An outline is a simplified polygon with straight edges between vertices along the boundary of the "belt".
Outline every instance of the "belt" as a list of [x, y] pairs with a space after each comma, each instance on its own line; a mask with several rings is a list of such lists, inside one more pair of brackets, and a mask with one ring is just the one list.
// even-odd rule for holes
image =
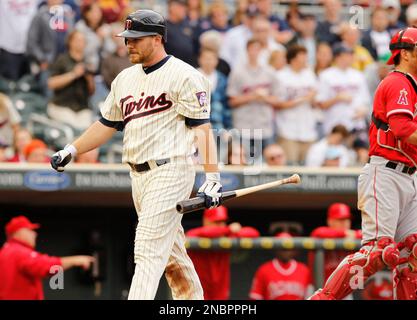
[[140, 164], [136, 164], [128, 163], [129, 165], [132, 169], [133, 170], [137, 172], [142, 172], [147, 171], [154, 168], [158, 167], [171, 162], [171, 159], [169, 158], [164, 158], [166, 159], [153, 160], [145, 162]]
[[[411, 175], [415, 173], [416, 171], [416, 167], [411, 167], [404, 165], [401, 171], [403, 173]], [[403, 165], [401, 164], [396, 162], [390, 161], [388, 161], [385, 166], [388, 168], [395, 170], [396, 170], [399, 165]]]

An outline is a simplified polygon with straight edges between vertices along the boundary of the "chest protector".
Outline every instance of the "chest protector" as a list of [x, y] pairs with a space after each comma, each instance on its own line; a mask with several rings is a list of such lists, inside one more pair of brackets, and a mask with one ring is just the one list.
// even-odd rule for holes
[[[375, 117], [374, 113], [372, 113], [372, 120], [378, 130], [377, 131], [377, 142], [379, 146], [392, 150], [399, 152], [405, 156], [413, 163], [414, 167], [417, 167], [416, 158], [417, 160], [417, 147], [405, 141], [402, 141], [396, 137], [394, 135], [390, 129], [389, 124]], [[417, 94], [417, 85], [413, 77], [408, 74], [397, 71], [392, 72], [398, 72], [404, 75], [408, 80], [411, 84], [416, 94]]]

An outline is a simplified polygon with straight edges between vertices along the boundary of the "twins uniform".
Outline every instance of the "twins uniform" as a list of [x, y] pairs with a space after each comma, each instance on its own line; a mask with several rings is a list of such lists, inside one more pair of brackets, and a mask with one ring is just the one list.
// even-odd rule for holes
[[[202, 287], [192, 263], [186, 252], [184, 231], [181, 222], [182, 215], [177, 213], [175, 207], [176, 203], [189, 197], [194, 183], [195, 172], [189, 156], [193, 153], [194, 134], [192, 127], [209, 121], [210, 108], [209, 97], [210, 97], [208, 80], [194, 68], [173, 56], [167, 56], [162, 61], [146, 69], [138, 64], [124, 70], [116, 77], [111, 86], [111, 90], [101, 110], [102, 122], [118, 122], [124, 126], [123, 161], [131, 166], [132, 194], [138, 217], [135, 241], [134, 258], [136, 265], [128, 299], [154, 299], [161, 276], [164, 271], [174, 299], [203, 299]], [[151, 170], [138, 172], [137, 165], [148, 161]]]

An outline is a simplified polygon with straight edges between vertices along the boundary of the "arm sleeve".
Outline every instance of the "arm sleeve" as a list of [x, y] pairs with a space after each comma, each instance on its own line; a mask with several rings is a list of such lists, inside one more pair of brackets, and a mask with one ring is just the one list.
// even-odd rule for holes
[[407, 139], [411, 134], [417, 130], [417, 123], [413, 121], [411, 117], [407, 113], [403, 112], [405, 113], [396, 113], [392, 115], [388, 118], [390, 128], [392, 132], [397, 138], [402, 139]]
[[41, 254], [37, 252], [33, 251], [28, 255], [21, 258], [20, 264], [20, 268], [22, 272], [32, 277], [39, 278], [43, 278], [49, 275], [51, 275], [50, 272], [51, 267], [56, 265], [60, 266], [62, 265], [61, 260], [59, 257], [50, 256], [45, 254]]
[[227, 236], [230, 234], [230, 230], [227, 226], [223, 227], [219, 226], [212, 226], [208, 227], [202, 226], [204, 227], [201, 227], [189, 230], [186, 234], [189, 237], [198, 237], [215, 238]]
[[117, 102], [115, 95], [115, 91], [119, 77], [116, 77], [112, 83], [110, 92], [107, 97], [102, 106], [100, 111], [103, 118], [109, 121], [114, 122], [123, 122], [123, 116], [122, 111], [120, 107]]
[[208, 79], [206, 78], [200, 73], [196, 71], [190, 74], [183, 83], [179, 92], [178, 98], [178, 102], [176, 105], [176, 111], [180, 114], [187, 118], [194, 119], [210, 119], [210, 91]]
[[337, 230], [329, 228], [329, 227], [324, 226], [322, 227], [317, 228], [312, 232], [311, 236], [317, 238], [341, 238], [345, 237], [345, 232], [342, 230]]
[[230, 235], [236, 237], [240, 237], [255, 238], [260, 236], [260, 235], [259, 231], [252, 227], [242, 227], [240, 231], [237, 233]]
[[263, 278], [262, 267], [257, 270], [257, 271], [252, 282], [252, 285], [250, 290], [249, 297], [252, 300], [264, 300], [266, 299], [264, 291], [265, 291], [265, 287]]

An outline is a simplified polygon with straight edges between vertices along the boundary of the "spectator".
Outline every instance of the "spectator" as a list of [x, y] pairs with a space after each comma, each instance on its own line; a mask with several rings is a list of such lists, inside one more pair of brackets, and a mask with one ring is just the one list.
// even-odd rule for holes
[[371, 103], [366, 81], [364, 75], [351, 67], [353, 60], [353, 50], [342, 45], [337, 45], [334, 49], [334, 66], [323, 71], [319, 76], [319, 88], [317, 97], [318, 105], [323, 110], [323, 125], [324, 133], [328, 134], [335, 125], [342, 124], [350, 131], [354, 129], [358, 130], [362, 130], [366, 129], [366, 117], [369, 116], [369, 107]]
[[361, 34], [359, 29], [355, 26], [352, 26], [346, 22], [341, 24], [340, 29], [340, 36], [342, 40], [342, 44], [347, 47], [353, 50], [354, 57], [353, 58], [352, 68], [360, 71], [364, 71], [367, 66], [374, 62], [373, 58], [367, 49], [359, 44]]
[[285, 166], [287, 163], [287, 161], [284, 149], [279, 145], [277, 144], [270, 144], [265, 148], [263, 153], [264, 159], [267, 165], [270, 166]]
[[352, 166], [355, 166], [362, 167], [368, 162], [369, 158], [369, 144], [363, 140], [359, 138], [356, 138], [353, 142], [352, 149], [354, 157], [353, 160]]
[[246, 15], [247, 11], [249, 7], [249, 0], [236, 0], [235, 11], [233, 18], [231, 20], [231, 25], [235, 27], [245, 23]]
[[389, 25], [389, 21], [387, 11], [382, 8], [376, 8], [371, 15], [371, 29], [364, 32], [362, 39], [362, 44], [369, 52], [372, 56], [374, 60], [383, 59], [390, 56], [389, 44], [391, 40], [391, 36], [388, 29]]
[[[230, 251], [199, 251], [193, 250], [188, 253], [194, 265], [202, 285], [204, 292], [204, 300], [225, 300], [229, 299], [230, 293]], [[227, 225], [228, 215], [227, 208], [222, 206], [212, 209], [205, 209], [203, 216], [203, 226], [201, 227], [189, 230], [186, 234], [189, 237], [203, 237], [207, 238], [230, 237], [259, 237], [259, 232], [255, 229], [251, 227], [242, 227], [240, 223], [235, 222]]]
[[[285, 51], [285, 47], [276, 42], [273, 38], [272, 35], [271, 23], [265, 18], [261, 16], [254, 19], [252, 26], [253, 28], [253, 38], [258, 40], [261, 45], [261, 51], [259, 55], [258, 62], [261, 65], [268, 65], [271, 53], [276, 50], [280, 50]], [[247, 54], [244, 50], [237, 59], [239, 64], [247, 64]]]
[[99, 5], [102, 12], [105, 23], [110, 23], [123, 21], [127, 15], [127, 13], [131, 11], [129, 8], [129, 0], [96, 0]]
[[111, 38], [111, 27], [107, 24], [105, 24], [101, 10], [97, 2], [88, 2], [81, 7], [81, 13], [82, 19], [75, 24], [75, 29], [84, 34], [86, 40], [85, 53], [85, 65], [88, 71], [94, 74], [98, 72], [99, 67], [102, 57], [106, 56], [114, 52], [115, 46]]
[[33, 139], [24, 149], [24, 155], [27, 163], [49, 163], [50, 159], [47, 154], [48, 150], [48, 148], [45, 143], [41, 140], [37, 139]]
[[26, 44], [30, 23], [36, 12], [37, 6], [37, 1], [15, 0], [9, 1], [0, 1], [0, 76], [4, 77], [11, 80], [16, 81], [22, 76], [29, 72], [28, 62], [25, 54], [26, 50]]
[[317, 79], [313, 71], [307, 67], [307, 51], [305, 47], [297, 45], [289, 48], [287, 54], [288, 67], [283, 69], [277, 73], [278, 86], [277, 91], [277, 97], [278, 101], [275, 105], [276, 109], [276, 124], [279, 138], [278, 142], [284, 150], [289, 164], [293, 165], [303, 163], [307, 153], [311, 145], [317, 138], [315, 113], [313, 113], [314, 101], [317, 90]]
[[373, 99], [376, 89], [380, 82], [387, 76], [390, 71], [392, 71], [392, 65], [387, 65], [386, 63], [388, 59], [379, 59], [379, 60], [367, 66], [365, 70], [364, 71], [364, 75], [366, 79], [370, 95], [373, 101]]
[[14, 140], [13, 144], [14, 148], [14, 156], [7, 161], [12, 162], [26, 162], [26, 159], [24, 154], [24, 150], [27, 145], [32, 141], [32, 135], [28, 130], [24, 128], [20, 128], [15, 134], [14, 136]]
[[212, 30], [210, 30], [205, 32], [201, 35], [199, 39], [200, 43], [200, 48], [206, 48], [213, 51], [217, 53], [218, 57], [218, 64], [216, 68], [220, 72], [227, 77], [229, 76], [231, 70], [229, 65], [225, 60], [220, 57], [219, 56], [220, 49], [222, 44], [222, 39], [221, 35], [218, 31]]
[[[276, 102], [273, 95], [277, 95], [276, 90], [277, 87], [274, 72], [269, 66], [263, 66], [258, 63], [258, 58], [261, 51], [261, 45], [259, 41], [255, 39], [250, 39], [247, 44], [248, 63], [236, 67], [232, 72], [229, 79], [227, 94], [229, 97], [229, 104], [232, 109], [233, 124], [236, 129], [241, 130], [243, 143], [247, 148], [246, 160], [252, 159], [255, 161], [261, 161], [262, 153], [263, 148], [272, 142], [274, 138], [273, 114], [274, 114], [272, 105]], [[255, 135], [261, 131], [262, 137]]]
[[272, 36], [275, 41], [284, 45], [293, 37], [293, 33], [285, 20], [276, 15], [272, 13], [272, 0], [257, 0], [256, 4], [260, 14], [264, 17], [270, 21], [272, 28]]
[[194, 30], [187, 18], [187, 0], [168, 0], [168, 17], [166, 22], [167, 28], [167, 41], [165, 44], [165, 48], [168, 54], [170, 54], [196, 67], [196, 64], [195, 37]]
[[[346, 167], [349, 162], [349, 153], [347, 149], [344, 144], [345, 140], [349, 137], [349, 133], [346, 128], [342, 125], [338, 125], [334, 127], [329, 135], [318, 142], [312, 145], [308, 151], [306, 158], [306, 166], [311, 167], [320, 167], [325, 165], [327, 160], [327, 165], [331, 163], [331, 160], [335, 160], [335, 155], [338, 160], [339, 167]], [[328, 159], [326, 159], [327, 155]]]
[[332, 62], [333, 58], [333, 54], [331, 46], [327, 43], [325, 42], [321, 42], [317, 44], [316, 60], [314, 69], [317, 76], [324, 70], [331, 67]]
[[249, 6], [245, 16], [242, 24], [236, 26], [227, 31], [223, 39], [223, 42], [220, 51], [220, 57], [224, 59], [230, 66], [232, 70], [237, 61], [238, 63], [237, 59], [245, 50], [247, 42], [252, 37], [253, 33], [253, 25], [255, 20], [259, 13], [255, 7]]
[[246, 159], [246, 154], [247, 154], [246, 150], [242, 144], [235, 142], [230, 143], [232, 144], [228, 144], [227, 164], [230, 165], [237, 165], [244, 166], [248, 164], [248, 162]]
[[300, 18], [300, 29], [295, 35], [288, 43], [288, 47], [295, 45], [295, 44], [303, 46], [307, 49], [308, 61], [308, 66], [314, 67], [316, 59], [317, 41], [315, 35], [317, 24], [315, 16], [311, 14], [303, 14]]
[[328, 42], [331, 46], [340, 41], [338, 34], [338, 29], [341, 19], [340, 15], [342, 6], [340, 0], [323, 0], [324, 12], [324, 21], [319, 21], [317, 28], [317, 37], [319, 41]]
[[192, 28], [196, 29], [195, 30], [199, 27], [206, 15], [206, 10], [204, 0], [187, 0], [187, 18]]
[[283, 69], [287, 64], [286, 57], [287, 51], [285, 50], [275, 50], [271, 52], [269, 60], [269, 64], [275, 71], [279, 71]]
[[[294, 259], [297, 253], [293, 250], [277, 250], [274, 259], [261, 265], [256, 272], [252, 284], [249, 296], [251, 300], [304, 300], [313, 292], [312, 277], [308, 267], [303, 263], [299, 262]], [[276, 238], [283, 239], [292, 238], [289, 233], [282, 232], [275, 235]]]
[[[338, 238], [361, 239], [362, 235], [361, 230], [352, 230], [351, 225], [352, 213], [351, 215], [350, 207], [343, 203], [334, 203], [327, 209], [327, 226], [322, 226], [313, 230], [310, 237], [322, 239], [325, 238]], [[329, 277], [346, 255], [346, 251], [340, 250], [325, 251], [324, 264], [324, 282]], [[314, 261], [315, 253], [310, 250], [309, 257], [309, 262], [310, 270], [314, 271]]]
[[389, 23], [388, 30], [392, 36], [393, 35], [395, 34], [400, 30], [406, 28], [406, 24], [400, 21], [399, 20], [401, 12], [401, 5], [399, 0], [382, 0], [382, 7], [387, 11]]
[[0, 139], [0, 162], [7, 162], [7, 148], [10, 146], [8, 145]]
[[130, 62], [128, 55], [128, 51], [123, 38], [117, 37], [115, 36], [120, 33], [124, 30], [122, 25], [118, 23], [112, 24], [112, 38], [115, 43], [116, 49], [114, 53], [104, 58], [101, 67], [101, 73], [108, 90], [111, 86], [111, 83], [118, 74], [124, 69], [132, 65]]
[[42, 279], [53, 275], [58, 271], [55, 267], [60, 267], [65, 270], [75, 267], [81, 267], [87, 271], [90, 267], [95, 258], [88, 256], [75, 256], [61, 257], [49, 256], [35, 251], [37, 233], [36, 231], [41, 225], [32, 223], [24, 216], [17, 216], [10, 220], [6, 225], [5, 229], [7, 240], [0, 251], [0, 300], [43, 300], [44, 296], [42, 284]]
[[413, 4], [407, 7], [406, 14], [407, 25], [409, 26], [413, 26], [417, 25], [417, 4]]
[[208, 11], [208, 19], [202, 22], [200, 26], [200, 33], [210, 30], [215, 30], [221, 33], [222, 37], [230, 28], [228, 17], [228, 8], [225, 3], [221, 0], [214, 0], [210, 5]]
[[218, 57], [216, 52], [206, 48], [203, 48], [200, 53], [198, 61], [200, 67], [198, 70], [208, 78], [210, 84], [211, 100], [210, 98], [211, 108], [210, 120], [213, 128], [217, 130], [227, 129], [227, 130], [232, 128], [231, 110], [229, 109], [226, 93], [227, 87], [227, 79], [223, 74], [216, 70], [216, 67], [218, 63]]
[[74, 129], [82, 130], [88, 127], [92, 122], [92, 113], [88, 106], [89, 102], [88, 97], [94, 93], [94, 82], [92, 74], [88, 72], [85, 63], [85, 56], [84, 56], [86, 41], [84, 35], [78, 31], [73, 31], [68, 38], [68, 52], [60, 56], [50, 69], [51, 76], [48, 80], [48, 86], [53, 92], [53, 96], [48, 106], [48, 115], [53, 119], [71, 125]]
[[0, 93], [0, 138], [4, 143], [8, 145], [12, 145], [14, 140], [14, 136], [20, 128], [21, 117], [13, 105], [13, 104], [9, 97], [4, 94]]
[[[28, 39], [26, 48], [26, 52], [32, 63], [31, 65], [32, 73], [39, 75], [42, 86], [44, 86], [46, 91], [46, 82], [47, 76], [46, 72], [51, 64], [55, 61], [58, 55], [64, 53], [66, 50], [65, 41], [67, 36], [73, 27], [74, 23], [74, 18], [69, 6], [62, 5], [63, 0], [47, 0], [47, 5], [42, 6], [34, 17], [29, 28]], [[51, 24], [51, 15], [58, 10], [59, 10], [65, 14]]]

